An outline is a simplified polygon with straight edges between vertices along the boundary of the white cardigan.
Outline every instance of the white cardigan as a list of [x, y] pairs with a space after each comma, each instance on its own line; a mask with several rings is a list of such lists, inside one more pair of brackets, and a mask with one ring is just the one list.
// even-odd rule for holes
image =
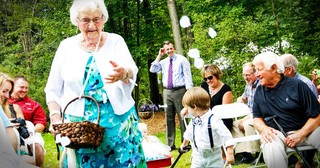
[[[68, 102], [72, 99], [80, 96], [83, 89], [83, 85], [84, 73], [87, 62], [90, 55], [89, 53], [80, 48], [80, 40], [81, 34], [65, 39], [61, 42], [57, 50], [53, 61], [45, 90], [47, 103], [54, 101], [58, 103], [63, 111]], [[110, 60], [114, 61], [120, 65], [131, 69], [133, 73], [133, 81], [136, 81], [136, 76], [138, 72], [138, 69], [133, 59], [123, 38], [117, 34], [111, 33], [107, 33], [106, 43], [94, 55], [99, 70], [103, 79], [106, 75], [113, 71], [110, 62]], [[115, 114], [120, 115], [125, 113], [134, 105], [134, 101], [131, 95], [135, 83], [130, 83], [126, 84], [120, 80], [112, 84], [104, 84], [104, 88], [106, 91], [111, 104], [115, 112]], [[82, 99], [70, 104], [66, 110], [66, 114], [71, 114], [77, 116], [82, 116], [84, 109], [84, 101]]]

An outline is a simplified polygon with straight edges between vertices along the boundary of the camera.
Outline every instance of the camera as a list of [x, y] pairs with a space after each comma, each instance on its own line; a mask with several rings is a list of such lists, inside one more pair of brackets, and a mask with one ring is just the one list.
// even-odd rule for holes
[[29, 137], [30, 135], [28, 129], [27, 129], [25, 120], [21, 118], [17, 118], [17, 119], [10, 121], [13, 123], [19, 123], [20, 125], [18, 129], [19, 134], [25, 139]]

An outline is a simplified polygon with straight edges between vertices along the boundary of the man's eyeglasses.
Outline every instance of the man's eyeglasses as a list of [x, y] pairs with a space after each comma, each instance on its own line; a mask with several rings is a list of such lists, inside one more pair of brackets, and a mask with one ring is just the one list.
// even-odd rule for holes
[[255, 73], [250, 73], [252, 74], [241, 74], [245, 77], [249, 77]]
[[213, 76], [208, 76], [207, 78], [203, 78], [204, 80], [205, 81], [214, 79], [213, 78]]
[[89, 24], [91, 21], [96, 24], [101, 22], [103, 19], [103, 15], [100, 17], [96, 17], [92, 19], [88, 18], [81, 18], [83, 19], [78, 18], [79, 21], [83, 24]]

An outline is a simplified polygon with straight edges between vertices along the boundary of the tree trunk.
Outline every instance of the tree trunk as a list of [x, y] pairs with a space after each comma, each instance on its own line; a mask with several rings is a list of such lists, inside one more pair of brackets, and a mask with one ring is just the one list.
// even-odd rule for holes
[[[148, 72], [150, 87], [150, 98], [153, 103], [158, 105], [161, 104], [162, 104], [162, 102], [160, 98], [157, 75], [156, 73], [152, 73], [149, 71], [151, 64], [152, 63], [154, 59], [148, 59]], [[145, 14], [145, 18], [152, 18], [152, 16], [150, 7], [150, 3], [148, 0], [144, 0], [143, 3], [143, 13]], [[152, 30], [153, 28], [153, 24], [152, 20], [148, 19], [146, 19], [146, 24], [147, 30]], [[155, 58], [153, 57], [149, 57], [148, 55], [148, 58]]]
[[171, 20], [173, 33], [175, 46], [176, 52], [179, 54], [183, 54], [183, 49], [181, 37], [181, 33], [179, 24], [178, 17], [176, 9], [175, 0], [167, 0], [168, 7], [169, 13]]

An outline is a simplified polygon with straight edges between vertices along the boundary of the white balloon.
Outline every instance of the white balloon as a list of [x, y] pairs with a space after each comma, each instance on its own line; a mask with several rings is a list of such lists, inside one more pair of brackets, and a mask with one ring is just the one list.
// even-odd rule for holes
[[208, 33], [211, 38], [215, 38], [217, 34], [217, 33], [214, 29], [210, 27]]
[[180, 25], [182, 28], [186, 28], [190, 26], [191, 26], [190, 20], [188, 16], [182, 16], [182, 18], [180, 20]]
[[203, 59], [201, 58], [195, 58], [194, 61], [194, 66], [199, 69], [201, 69], [203, 67], [204, 63]]
[[190, 49], [188, 53], [188, 56], [192, 58], [200, 58], [200, 53], [198, 49]]

